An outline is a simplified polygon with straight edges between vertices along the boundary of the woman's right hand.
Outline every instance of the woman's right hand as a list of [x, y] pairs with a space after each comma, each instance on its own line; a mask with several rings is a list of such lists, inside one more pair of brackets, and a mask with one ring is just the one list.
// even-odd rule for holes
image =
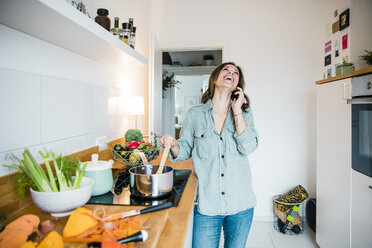
[[172, 155], [175, 159], [178, 155], [179, 151], [179, 145], [176, 139], [169, 134], [166, 134], [160, 138], [160, 145], [165, 148], [168, 144], [168, 139], [171, 138], [172, 138], [172, 141], [170, 150], [172, 154]]

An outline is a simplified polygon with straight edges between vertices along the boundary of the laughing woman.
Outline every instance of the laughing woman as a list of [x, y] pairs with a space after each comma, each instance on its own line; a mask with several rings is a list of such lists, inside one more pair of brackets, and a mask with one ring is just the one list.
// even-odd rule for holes
[[[258, 135], [255, 129], [251, 110], [249, 106], [249, 99], [244, 93], [245, 82], [241, 69], [232, 62], [220, 64], [211, 74], [208, 88], [201, 98], [202, 104], [189, 109], [183, 124], [182, 137], [178, 140], [173, 140], [171, 146], [171, 158], [173, 162], [186, 160], [192, 157], [195, 172], [199, 180], [198, 189], [198, 202], [194, 207], [193, 248], [218, 248], [220, 239], [221, 229], [223, 227], [225, 243], [223, 247], [232, 248], [245, 247], [252, 221], [256, 198], [252, 188], [252, 182], [248, 155], [256, 149], [258, 144]], [[169, 135], [164, 135], [160, 141], [165, 148]]]

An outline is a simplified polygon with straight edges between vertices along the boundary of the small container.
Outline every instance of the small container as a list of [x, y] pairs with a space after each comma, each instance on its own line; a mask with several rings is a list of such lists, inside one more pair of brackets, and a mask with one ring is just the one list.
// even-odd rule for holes
[[100, 195], [105, 194], [110, 191], [113, 185], [113, 179], [112, 170], [113, 160], [107, 161], [102, 161], [98, 160], [98, 154], [92, 154], [92, 161], [90, 161], [82, 163], [82, 164], [87, 163], [86, 170], [85, 168], [84, 176], [87, 177], [92, 178], [94, 181], [92, 196]]
[[114, 20], [114, 28], [112, 28], [110, 32], [115, 36], [118, 38], [120, 38], [120, 33], [121, 35], [122, 30], [123, 29], [119, 28], [119, 17], [115, 17]]
[[131, 46], [134, 50], [135, 46], [135, 39], [136, 27], [132, 27], [131, 32], [129, 43], [130, 43], [130, 48]]
[[130, 45], [129, 41], [131, 33], [131, 29], [132, 27], [130, 23], [122, 23], [122, 36], [121, 34], [120, 39], [128, 45]]
[[95, 22], [97, 23], [104, 28], [109, 31], [110, 31], [111, 27], [111, 22], [109, 16], [108, 18], [109, 12], [107, 9], [100, 8], [98, 9], [97, 10], [97, 16], [95, 18]]

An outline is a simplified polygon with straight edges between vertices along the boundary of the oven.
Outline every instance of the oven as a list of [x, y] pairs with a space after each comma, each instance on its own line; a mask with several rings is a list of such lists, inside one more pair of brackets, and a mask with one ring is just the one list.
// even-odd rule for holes
[[372, 177], [372, 74], [368, 74], [363, 76], [352, 78], [351, 83], [351, 99], [347, 101], [351, 105], [352, 113], [352, 169], [370, 177]]

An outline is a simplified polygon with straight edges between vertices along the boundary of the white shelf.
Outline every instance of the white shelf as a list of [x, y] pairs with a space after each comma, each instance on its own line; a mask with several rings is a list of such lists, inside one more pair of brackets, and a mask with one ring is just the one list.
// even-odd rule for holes
[[163, 65], [163, 70], [173, 73], [176, 75], [204, 75], [211, 74], [216, 67], [217, 66], [177, 66]]
[[80, 12], [64, 0], [0, 0], [0, 23], [56, 45], [105, 64], [121, 67], [128, 66], [145, 66], [149, 63], [146, 58], [114, 36], [106, 30], [100, 26], [92, 19]]

